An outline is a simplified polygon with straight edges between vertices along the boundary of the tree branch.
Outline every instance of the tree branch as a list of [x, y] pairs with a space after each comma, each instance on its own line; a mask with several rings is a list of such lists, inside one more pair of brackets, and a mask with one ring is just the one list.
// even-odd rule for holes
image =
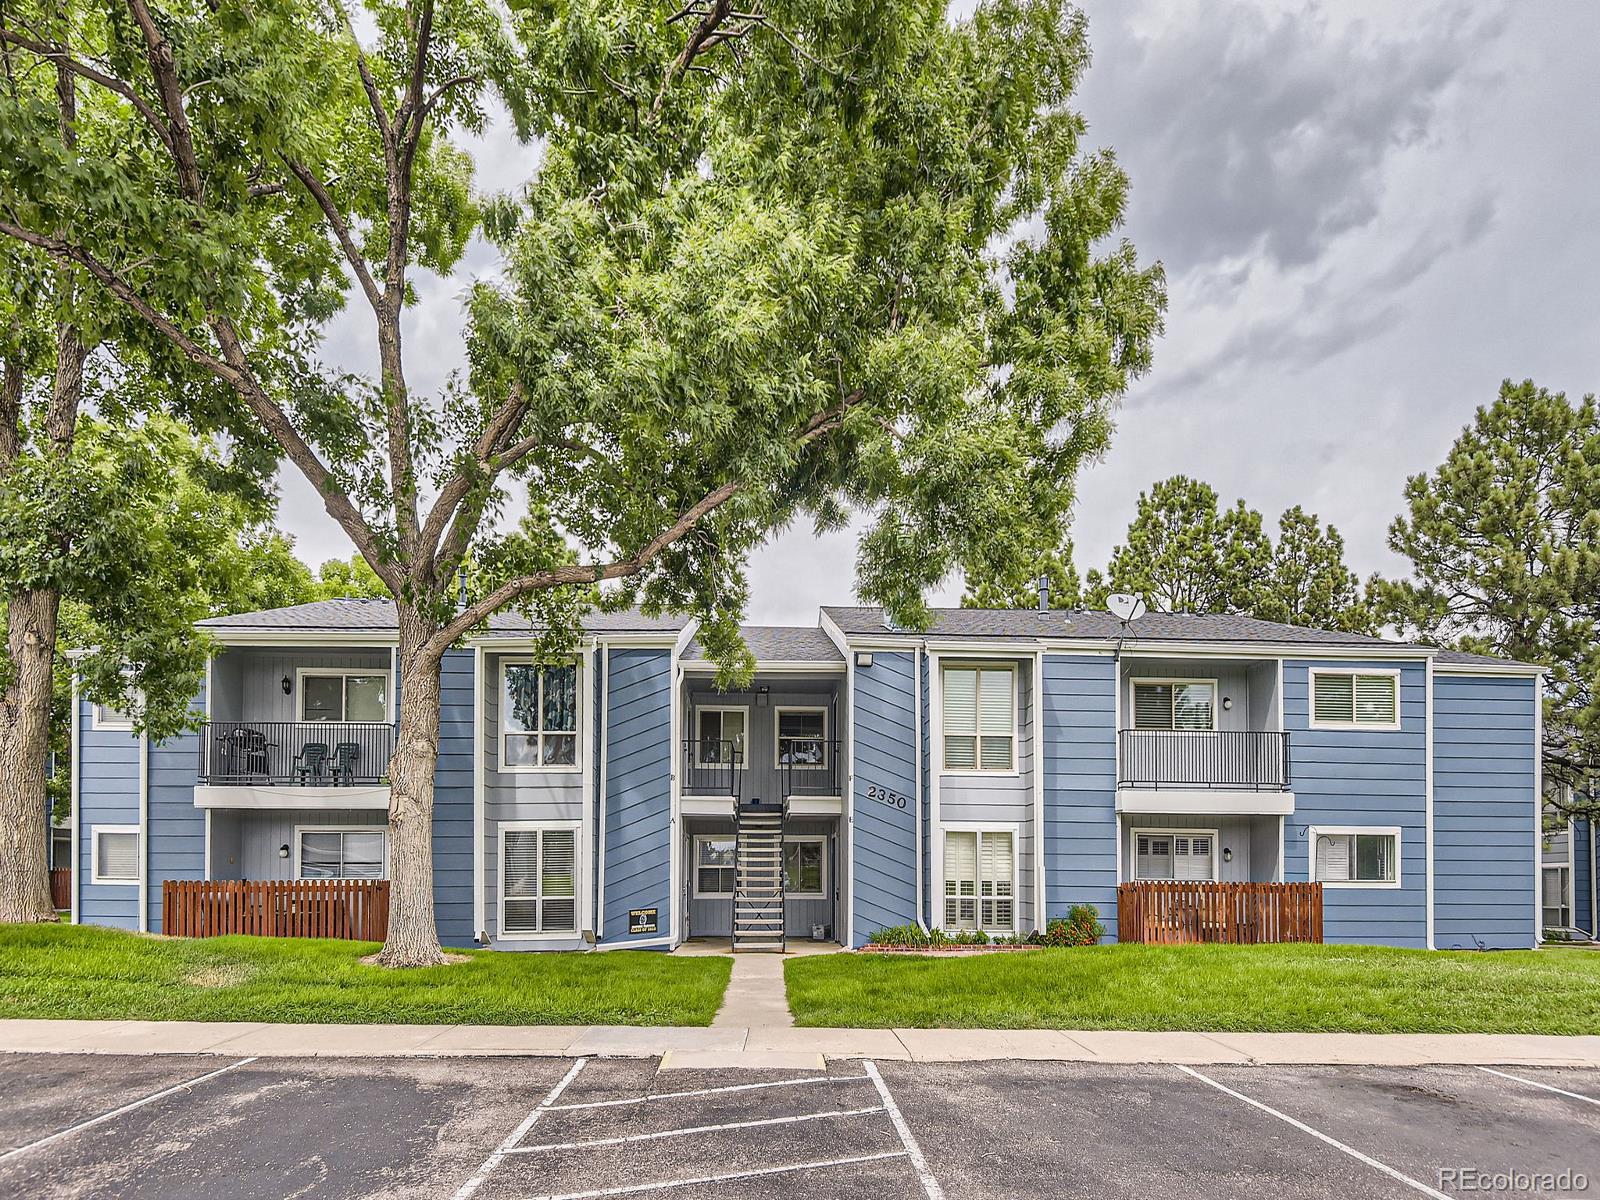
[[364, 256], [356, 242], [348, 224], [325, 186], [313, 172], [301, 163], [280, 154], [283, 162], [312, 196], [319, 206], [359, 284], [373, 309], [377, 311], [382, 303], [382, 296], [372, 277]]
[[126, 99], [144, 119], [161, 140], [169, 152], [173, 149], [171, 132], [154, 108], [128, 84], [93, 68], [73, 58], [65, 51], [5, 28], [0, 28], [0, 40], [26, 50], [57, 65]]
[[740, 489], [740, 483], [729, 482], [709, 493], [649, 542], [633, 557], [604, 564], [574, 564], [514, 579], [493, 590], [454, 618], [430, 639], [429, 648], [440, 652], [472, 628], [517, 599], [535, 592], [563, 585], [584, 585], [633, 576], [642, 571], [666, 549], [680, 540], [703, 519], [733, 497]]
[[472, 452], [474, 470], [465, 466], [458, 468], [444, 484], [418, 535], [417, 556], [419, 560], [432, 559], [455, 509], [470, 492], [473, 485], [487, 475], [489, 483], [505, 466], [495, 461], [504, 441], [513, 433], [528, 406], [520, 385], [514, 384], [506, 403], [490, 417], [475, 443]]
[[707, 42], [717, 31], [731, 10], [731, 0], [713, 0], [690, 35], [682, 51], [670, 66], [653, 102], [650, 115], [652, 122], [659, 116], [667, 95], [674, 83], [690, 66], [699, 52], [706, 47]]

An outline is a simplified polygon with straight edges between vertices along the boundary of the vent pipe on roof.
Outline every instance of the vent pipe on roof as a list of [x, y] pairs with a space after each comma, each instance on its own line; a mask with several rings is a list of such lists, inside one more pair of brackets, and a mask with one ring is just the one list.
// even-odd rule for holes
[[458, 584], [457, 613], [464, 612], [468, 606], [468, 596], [467, 583], [468, 575], [466, 567], [462, 565], [458, 572]]
[[1042, 612], [1050, 611], [1049, 588], [1048, 574], [1041, 574], [1038, 578], [1037, 584], [1038, 610]]

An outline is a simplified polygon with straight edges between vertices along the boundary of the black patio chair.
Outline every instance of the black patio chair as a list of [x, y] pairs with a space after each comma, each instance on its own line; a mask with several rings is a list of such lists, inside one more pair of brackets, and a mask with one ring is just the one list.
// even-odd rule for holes
[[309, 742], [304, 744], [294, 760], [294, 770], [298, 784], [304, 785], [320, 780], [329, 755], [329, 746], [324, 742]]
[[332, 773], [335, 784], [351, 785], [354, 781], [357, 767], [361, 758], [361, 748], [358, 743], [350, 742], [336, 743], [333, 749]]
[[246, 777], [268, 774], [268, 749], [275, 748], [276, 743], [269, 742], [262, 730], [246, 726], [240, 726], [223, 731], [216, 736], [221, 745], [226, 774], [231, 777]]

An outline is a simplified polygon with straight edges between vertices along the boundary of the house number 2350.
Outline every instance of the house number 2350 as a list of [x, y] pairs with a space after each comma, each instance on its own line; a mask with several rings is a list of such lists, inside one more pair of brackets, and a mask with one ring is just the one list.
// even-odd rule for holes
[[909, 802], [908, 798], [904, 795], [875, 784], [868, 784], [866, 790], [867, 799], [876, 800], [901, 810], [907, 809]]

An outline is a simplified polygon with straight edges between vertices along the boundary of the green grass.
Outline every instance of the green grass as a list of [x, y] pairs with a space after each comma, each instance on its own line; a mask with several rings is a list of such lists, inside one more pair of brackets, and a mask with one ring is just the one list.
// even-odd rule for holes
[[797, 1023], [803, 1026], [1191, 1030], [1594, 1034], [1600, 1031], [1600, 952], [1435, 952], [1352, 946], [1154, 946], [1132, 944], [952, 957], [852, 953], [802, 958], [786, 962], [787, 995]]
[[392, 970], [359, 962], [378, 949], [377, 944], [327, 940], [229, 937], [202, 940], [155, 938], [92, 926], [0, 926], [0, 1017], [186, 1020], [245, 1020], [262, 1022], [707, 1025], [719, 1007], [732, 965], [727, 957], [676, 957], [644, 951], [583, 954], [466, 951], [471, 961], [435, 968]]

